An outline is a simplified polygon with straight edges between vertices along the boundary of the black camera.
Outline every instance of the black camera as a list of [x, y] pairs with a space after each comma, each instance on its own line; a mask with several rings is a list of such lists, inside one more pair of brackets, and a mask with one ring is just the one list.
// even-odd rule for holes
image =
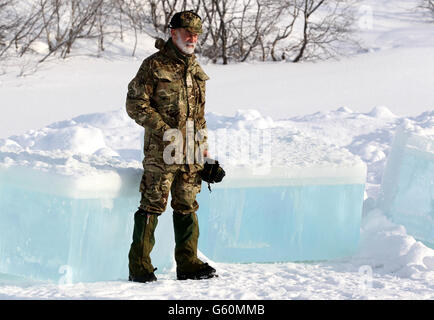
[[204, 168], [199, 172], [200, 177], [201, 175], [202, 180], [208, 183], [208, 187], [211, 192], [210, 184], [213, 183], [217, 183], [221, 182], [225, 175], [226, 174], [224, 170], [220, 165], [218, 161], [209, 158], [205, 158]]

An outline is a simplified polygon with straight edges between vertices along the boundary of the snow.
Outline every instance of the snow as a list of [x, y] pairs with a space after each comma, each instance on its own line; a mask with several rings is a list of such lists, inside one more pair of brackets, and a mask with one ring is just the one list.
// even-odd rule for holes
[[[263, 116], [256, 110], [237, 110], [233, 117], [223, 117], [214, 113], [207, 113], [206, 117], [209, 124], [209, 136], [210, 152], [219, 160], [234, 179], [250, 177], [252, 168], [267, 167], [267, 178], [276, 179], [283, 177], [295, 179], [311, 178], [341, 179], [341, 183], [365, 183], [366, 165], [360, 158], [343, 147], [344, 145], [317, 135], [318, 126], [310, 133], [306, 126], [313, 123], [311, 116], [307, 116], [306, 120], [274, 120], [268, 116]], [[13, 166], [22, 166], [30, 168], [41, 167], [61, 175], [76, 176], [94, 172], [104, 164], [116, 168], [141, 168], [143, 137], [143, 129], [126, 115], [125, 107], [111, 112], [84, 115], [68, 120], [57, 122], [40, 129], [33, 129], [22, 134], [0, 139], [0, 166], [9, 168]], [[264, 176], [258, 173], [253, 177], [260, 180]], [[321, 117], [317, 121], [325, 123]], [[343, 111], [336, 111], [339, 116]], [[325, 131], [330, 130], [324, 126]]]
[[[395, 114], [401, 116], [414, 116], [433, 108], [434, 94], [434, 72], [434, 46], [426, 48], [401, 48], [359, 55], [339, 61], [329, 61], [297, 64], [281, 63], [245, 63], [227, 66], [205, 64], [204, 68], [211, 79], [207, 86], [207, 111], [232, 117], [237, 109], [255, 109], [265, 116], [280, 119], [313, 113], [319, 110], [328, 111], [343, 107], [348, 107], [363, 112], [369, 112], [374, 106], [386, 106]], [[137, 71], [141, 63], [141, 59], [130, 59], [113, 62], [107, 59], [92, 60], [85, 57], [75, 57], [65, 61], [53, 70], [46, 67], [23, 78], [18, 78], [12, 73], [5, 74], [0, 85], [1, 107], [9, 111], [4, 114], [0, 134], [2, 138], [15, 134], [20, 134], [31, 128], [39, 128], [59, 120], [70, 118], [83, 114], [118, 109], [124, 105], [127, 85]], [[21, 115], [18, 122], [13, 116], [17, 114]], [[39, 108], [33, 107], [36, 102]], [[151, 49], [148, 54], [155, 51]]]
[[[2, 194], [0, 205], [0, 239], [1, 247], [0, 271], [17, 275], [27, 275], [37, 279], [59, 280], [58, 269], [65, 264], [70, 267], [72, 281], [95, 281], [121, 277], [128, 272], [122, 253], [128, 251], [128, 240], [132, 231], [132, 219], [125, 219], [126, 213], [135, 211], [139, 200], [138, 186], [142, 172], [140, 162], [143, 158], [138, 141], [131, 145], [119, 142], [131, 140], [131, 125], [143, 138], [143, 130], [126, 116], [123, 108], [109, 113], [81, 116], [0, 141], [0, 187]], [[264, 117], [256, 110], [238, 110], [233, 118], [227, 117], [224, 123], [209, 132], [216, 140], [210, 137], [211, 151], [224, 167], [228, 175], [223, 182], [215, 186], [212, 196], [205, 192], [198, 196], [200, 225], [203, 240], [199, 247], [210, 258], [229, 262], [258, 262], [320, 260], [350, 255], [357, 248], [366, 176], [366, 165], [360, 158], [349, 151], [297, 129], [300, 122], [291, 124]], [[155, 262], [163, 273], [173, 264], [173, 240], [154, 250]], [[160, 222], [156, 237], [173, 233], [169, 220], [172, 211], [169, 205]], [[30, 214], [35, 221], [53, 220], [52, 213], [61, 212], [61, 217], [49, 228], [39, 228], [26, 222]], [[118, 232], [118, 243], [111, 245], [112, 255], [105, 254], [107, 241], [95, 241], [93, 232], [98, 232], [98, 239], [111, 239], [113, 231]], [[134, 159], [120, 156], [126, 148], [138, 156]], [[212, 114], [207, 117], [213, 122], [214, 117], [220, 118]], [[47, 248], [46, 243], [51, 241], [55, 244]], [[261, 135], [270, 135], [262, 142]]]
[[[282, 143], [287, 149], [282, 160], [306, 166], [306, 159], [329, 163], [357, 163], [360, 158], [367, 167], [366, 191], [359, 247], [356, 253], [346, 258], [317, 262], [246, 264], [210, 262], [218, 271], [220, 278], [203, 281], [175, 281], [175, 270], [160, 274], [156, 283], [146, 284], [128, 283], [124, 278], [100, 282], [70, 284], [59, 272], [59, 282], [36, 281], [0, 274], [0, 299], [297, 299], [434, 299], [434, 251], [410, 235], [404, 226], [394, 223], [376, 206], [382, 177], [395, 133], [400, 126], [430, 139], [434, 136], [433, 110], [434, 88], [434, 29], [417, 11], [404, 11], [415, 6], [416, 0], [375, 1], [366, 0], [361, 3], [372, 7], [373, 25], [359, 32], [368, 47], [367, 52], [340, 60], [298, 64], [280, 63], [246, 63], [226, 66], [204, 65], [204, 69], [211, 77], [207, 87], [207, 120], [211, 131], [251, 129], [268, 130], [274, 135], [302, 137], [298, 144], [296, 139]], [[100, 172], [97, 168], [114, 166], [134, 169], [140, 167], [142, 130], [122, 112], [127, 84], [139, 67], [141, 59], [127, 58], [125, 53], [98, 59], [80, 55], [63, 61], [50, 61], [36, 72], [18, 78], [14, 72], [8, 72], [0, 77], [1, 110], [0, 143], [0, 167], [9, 169], [17, 165], [58, 173], [77, 178]], [[310, 150], [306, 141], [329, 146], [336, 158], [327, 159], [327, 151], [311, 153], [305, 160], [302, 155]], [[99, 188], [110, 185], [111, 192], [118, 193], [116, 176], [103, 176]], [[154, 51], [152, 41], [145, 36], [139, 53], [142, 58]], [[15, 66], [1, 66], [14, 70]], [[303, 152], [293, 152], [303, 147]]]
[[[423, 298], [432, 298], [433, 292], [429, 283], [434, 275], [434, 252], [407, 234], [404, 227], [393, 223], [379, 210], [366, 210], [362, 222], [360, 247], [352, 257], [327, 262], [256, 264], [231, 264], [212, 262], [219, 270], [220, 278], [201, 283], [192, 282], [187, 285], [179, 284], [175, 279], [174, 270], [158, 275], [159, 281], [144, 290], [142, 285], [128, 283], [119, 279], [107, 282], [63, 284], [11, 279], [5, 275], [1, 276], [0, 296], [4, 298], [80, 298], [165, 299], [313, 299]], [[294, 132], [304, 132], [301, 142], [316, 141], [318, 146], [326, 145], [348, 154], [348, 160], [355, 161], [360, 156], [368, 166], [372, 183], [367, 183], [367, 198], [372, 199], [376, 197], [386, 156], [389, 151], [394, 132], [405, 121], [416, 127], [423, 125], [430, 130], [425, 124], [430, 122], [431, 113], [425, 113], [413, 118], [389, 117], [390, 111], [376, 108], [365, 114], [344, 107], [333, 111], [313, 114], [280, 121], [274, 119], [270, 127], [295, 137]], [[18, 163], [34, 168], [40, 166], [51, 171], [67, 172], [65, 168], [71, 169], [74, 177], [80, 176], [80, 170], [87, 174], [93, 170], [97, 164], [140, 167], [140, 154], [142, 130], [136, 126], [132, 120], [114, 121], [122, 117], [122, 110], [117, 110], [100, 115], [91, 114], [49, 125], [53, 136], [67, 128], [86, 127], [101, 131], [107, 149], [119, 155], [124, 149], [136, 151], [127, 153], [125, 157], [108, 157], [98, 149], [91, 155], [74, 153], [78, 150], [72, 144], [62, 149], [57, 148], [58, 144], [53, 143], [53, 150], [38, 150], [36, 140], [45, 138], [42, 133], [48, 132], [47, 128], [32, 130], [23, 135], [1, 140], [0, 158], [9, 169]], [[207, 114], [216, 131], [218, 127], [232, 128], [244, 122], [240, 127], [246, 127], [250, 119], [262, 119], [259, 111], [240, 111], [232, 117], [224, 117]], [[314, 148], [310, 156], [324, 155]], [[371, 157], [373, 153], [384, 155], [376, 158]], [[113, 181], [104, 185], [117, 186]]]

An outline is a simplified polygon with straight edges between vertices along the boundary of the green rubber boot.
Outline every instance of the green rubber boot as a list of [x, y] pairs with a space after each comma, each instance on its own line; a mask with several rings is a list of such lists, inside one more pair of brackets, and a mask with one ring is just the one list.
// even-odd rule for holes
[[197, 258], [197, 249], [199, 234], [199, 227], [196, 213], [186, 214], [182, 214], [175, 212], [173, 214], [173, 220], [175, 236], [175, 258], [177, 266], [177, 276], [178, 280], [184, 280], [191, 279], [195, 280], [212, 278], [216, 276], [216, 270], [204, 262]]
[[148, 213], [140, 209], [134, 214], [134, 222], [133, 241], [131, 245], [128, 257], [129, 257], [129, 280], [137, 282], [149, 282], [157, 280], [154, 273], [155, 269], [151, 262], [150, 254], [155, 243], [155, 239], [154, 235], [156, 227], [158, 223], [158, 215], [149, 213]]

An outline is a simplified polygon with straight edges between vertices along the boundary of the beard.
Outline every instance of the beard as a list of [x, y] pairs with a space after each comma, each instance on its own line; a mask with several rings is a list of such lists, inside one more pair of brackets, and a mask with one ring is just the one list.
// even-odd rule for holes
[[190, 42], [185, 42], [183, 41], [178, 33], [176, 33], [176, 35], [174, 39], [173, 39], [178, 48], [180, 49], [182, 53], [189, 55], [193, 54], [195, 49], [196, 43]]

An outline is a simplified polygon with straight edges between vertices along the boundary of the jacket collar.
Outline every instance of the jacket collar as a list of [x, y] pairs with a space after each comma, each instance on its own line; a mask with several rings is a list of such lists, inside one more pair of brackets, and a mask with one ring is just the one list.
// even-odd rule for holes
[[183, 64], [188, 67], [190, 67], [195, 64], [196, 60], [194, 54], [190, 55], [186, 55], [181, 52], [176, 46], [173, 42], [172, 38], [169, 38], [167, 42], [165, 43], [163, 49], [162, 47], [161, 52], [170, 58]]

